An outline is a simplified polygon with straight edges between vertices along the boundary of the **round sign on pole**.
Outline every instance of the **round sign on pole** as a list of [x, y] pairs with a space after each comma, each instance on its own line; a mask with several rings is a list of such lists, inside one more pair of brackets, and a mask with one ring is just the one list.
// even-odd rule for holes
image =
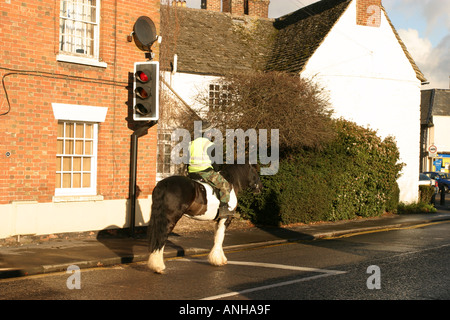
[[151, 47], [153, 43], [157, 40], [156, 33], [156, 28], [153, 22], [148, 16], [142, 16], [137, 19], [133, 28], [133, 35], [135, 43], [140, 50], [145, 51], [151, 51]]
[[429, 146], [428, 150], [431, 156], [435, 156], [437, 153], [437, 147], [434, 145], [430, 145], [432, 146]]

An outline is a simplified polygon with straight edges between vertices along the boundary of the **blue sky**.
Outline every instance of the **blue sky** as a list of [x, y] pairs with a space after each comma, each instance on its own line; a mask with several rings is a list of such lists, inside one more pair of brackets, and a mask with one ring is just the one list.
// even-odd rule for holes
[[384, 0], [383, 4], [390, 18], [405, 44], [421, 70], [431, 84], [423, 88], [440, 88], [449, 89], [450, 63], [450, 0]]
[[[422, 88], [449, 88], [450, 64], [450, 0], [381, 0], [390, 18], [405, 44], [422, 71], [431, 84]], [[271, 0], [269, 7], [269, 18], [275, 18], [294, 11], [318, 0]], [[196, 8], [200, 8], [200, 0], [187, 0], [187, 7]]]

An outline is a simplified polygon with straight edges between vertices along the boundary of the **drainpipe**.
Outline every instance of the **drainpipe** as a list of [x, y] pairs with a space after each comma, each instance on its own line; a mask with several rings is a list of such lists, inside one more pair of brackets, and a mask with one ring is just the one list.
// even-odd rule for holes
[[173, 85], [172, 77], [176, 74], [177, 70], [177, 62], [178, 58], [177, 54], [174, 54], [172, 69], [170, 76], [170, 86], [174, 86]]

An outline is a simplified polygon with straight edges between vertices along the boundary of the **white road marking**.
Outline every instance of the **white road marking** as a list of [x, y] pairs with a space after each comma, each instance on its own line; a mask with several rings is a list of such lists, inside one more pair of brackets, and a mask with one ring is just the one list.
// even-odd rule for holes
[[251, 266], [259, 267], [272, 268], [288, 270], [300, 271], [315, 272], [330, 274], [336, 274], [347, 273], [343, 271], [330, 270], [314, 268], [285, 265], [280, 264], [262, 263], [256, 262], [234, 261], [228, 261], [228, 264], [240, 265]]
[[[288, 281], [277, 283], [275, 284], [262, 286], [243, 290], [241, 291], [236, 291], [222, 294], [208, 297], [199, 300], [215, 300], [233, 296], [263, 290], [279, 287], [294, 284], [296, 283], [308, 281], [333, 275], [333, 274], [328, 273], [324, 273], [318, 275], [299, 279]], [[345, 272], [340, 272], [343, 273], [347, 273]]]
[[[331, 276], [343, 274], [348, 273], [345, 271], [331, 270], [315, 268], [288, 265], [265, 263], [257, 262], [235, 261], [228, 261], [228, 264], [235, 265], [270, 268], [288, 270], [298, 271], [315, 272], [320, 274], [308, 277], [287, 281], [247, 289], [240, 291], [235, 291], [217, 295], [206, 297], [199, 300], [213, 300], [225, 298], [237, 295], [279, 287], [312, 280]], [[182, 259], [172, 260], [175, 261], [195, 261], [200, 262], [196, 259], [188, 259], [184, 258]]]

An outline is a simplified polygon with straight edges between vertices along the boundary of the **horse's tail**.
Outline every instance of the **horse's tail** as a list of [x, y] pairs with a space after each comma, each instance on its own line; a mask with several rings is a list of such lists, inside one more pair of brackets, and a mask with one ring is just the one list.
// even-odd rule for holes
[[152, 199], [151, 216], [150, 221], [148, 226], [149, 244], [149, 251], [153, 252], [157, 250], [161, 250], [164, 246], [168, 236], [168, 222], [166, 214], [164, 199], [164, 195], [163, 188], [159, 188], [156, 186], [152, 194]]

